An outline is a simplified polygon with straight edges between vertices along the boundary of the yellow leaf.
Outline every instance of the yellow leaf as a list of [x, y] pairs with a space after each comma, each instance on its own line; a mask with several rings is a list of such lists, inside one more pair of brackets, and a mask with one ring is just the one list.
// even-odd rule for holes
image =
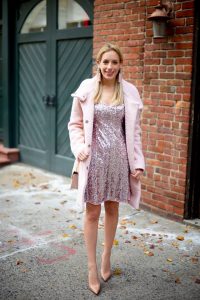
[[122, 225], [126, 225], [127, 224], [127, 220], [121, 220], [120, 223]]
[[180, 235], [175, 238], [178, 240], [183, 241], [184, 240], [184, 236], [183, 236]]
[[17, 180], [13, 180], [13, 186], [16, 188], [20, 187], [20, 182]]
[[71, 235], [64, 233], [62, 236], [65, 238], [69, 237]]
[[114, 240], [113, 243], [113, 245], [117, 246], [119, 244], [118, 240]]
[[169, 262], [170, 262], [174, 261], [170, 258], [167, 258], [168, 263]]
[[69, 228], [73, 229], [77, 229], [78, 228], [74, 225], [70, 225]]
[[173, 246], [177, 248], [179, 246], [177, 242], [175, 240], [173, 243], [172, 241], [172, 246]]
[[131, 224], [136, 225], [136, 222], [134, 221], [128, 221], [127, 223]]
[[114, 275], [121, 275], [122, 273], [121, 269], [119, 268], [115, 268], [113, 272]]

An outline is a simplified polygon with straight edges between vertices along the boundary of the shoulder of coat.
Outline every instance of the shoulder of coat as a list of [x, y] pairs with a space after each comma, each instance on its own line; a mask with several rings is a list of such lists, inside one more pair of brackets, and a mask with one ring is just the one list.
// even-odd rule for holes
[[143, 104], [138, 90], [136, 87], [136, 86], [129, 82], [123, 79], [122, 83], [123, 87], [123, 89], [125, 96], [129, 97], [128, 98], [133, 100], [133, 101], [139, 105], [139, 109], [142, 109], [143, 108]]
[[95, 77], [91, 78], [90, 78], [83, 80], [78, 88], [75, 92], [71, 94], [72, 97], [76, 97], [80, 99], [81, 101], [85, 101], [87, 99], [87, 95], [92, 92], [92, 91], [94, 88], [95, 81]]

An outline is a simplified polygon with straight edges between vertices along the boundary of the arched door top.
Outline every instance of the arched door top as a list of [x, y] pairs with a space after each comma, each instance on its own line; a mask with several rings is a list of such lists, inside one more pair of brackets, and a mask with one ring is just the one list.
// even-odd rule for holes
[[[57, 29], [64, 29], [80, 27], [86, 27], [92, 24], [93, 18], [93, 6], [90, 0], [83, 1], [77, 0], [57, 0]], [[20, 16], [18, 23], [17, 29], [18, 33], [26, 33], [41, 32], [46, 30], [47, 22], [47, 11], [46, 7], [49, 0], [34, 0], [28, 3], [24, 3], [20, 9]]]

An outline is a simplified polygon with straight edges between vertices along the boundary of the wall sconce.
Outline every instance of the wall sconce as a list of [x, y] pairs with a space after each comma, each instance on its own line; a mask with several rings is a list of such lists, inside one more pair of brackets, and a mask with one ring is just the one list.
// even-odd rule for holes
[[156, 38], [161, 38], [166, 36], [167, 21], [172, 18], [173, 18], [172, 5], [171, 1], [158, 1], [158, 5], [155, 7], [155, 11], [148, 17], [148, 20], [153, 22], [153, 37]]

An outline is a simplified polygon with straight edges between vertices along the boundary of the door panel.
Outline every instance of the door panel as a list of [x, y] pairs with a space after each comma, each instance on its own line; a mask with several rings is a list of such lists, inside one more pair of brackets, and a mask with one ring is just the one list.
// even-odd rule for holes
[[82, 80], [84, 78], [88, 78], [91, 73], [91, 58], [92, 54], [91, 39], [82, 39], [78, 40], [62, 41], [58, 42], [58, 50], [57, 87], [57, 97], [58, 101], [57, 112], [57, 125], [56, 123], [57, 133], [56, 139], [57, 147], [57, 154], [69, 157], [73, 157], [71, 153], [70, 146], [69, 138], [67, 128], [67, 123], [70, 117], [72, 100], [71, 93], [74, 92]]
[[[39, 152], [45, 154], [46, 148], [46, 108], [41, 98], [45, 95], [46, 61], [46, 43], [34, 43], [32, 44], [23, 44], [19, 46], [19, 148], [23, 149], [21, 152], [23, 160], [23, 150], [29, 155], [29, 159], [34, 156], [34, 152]], [[44, 157], [41, 157], [39, 161], [44, 160]]]

